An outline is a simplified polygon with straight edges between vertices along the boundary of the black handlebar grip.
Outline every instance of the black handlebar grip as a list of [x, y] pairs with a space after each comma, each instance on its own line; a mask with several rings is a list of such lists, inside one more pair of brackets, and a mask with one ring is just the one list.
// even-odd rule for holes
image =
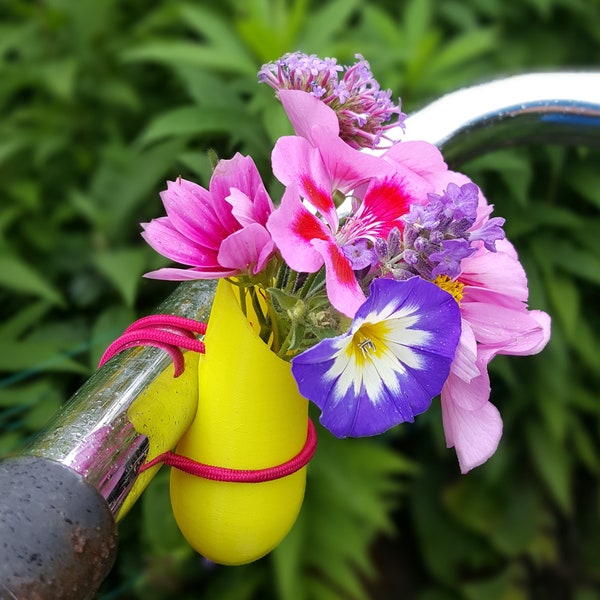
[[104, 498], [76, 472], [55, 461], [31, 456], [18, 456], [0, 461], [0, 600], [84, 600], [92, 598], [113, 566], [117, 550], [117, 530], [115, 521]]

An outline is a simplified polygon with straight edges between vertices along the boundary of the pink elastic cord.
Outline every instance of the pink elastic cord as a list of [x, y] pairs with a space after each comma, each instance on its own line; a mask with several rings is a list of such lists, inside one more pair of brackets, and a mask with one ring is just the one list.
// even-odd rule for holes
[[[121, 336], [108, 347], [100, 360], [99, 367], [103, 366], [110, 358], [124, 350], [132, 347], [149, 345], [163, 349], [172, 357], [174, 364], [174, 377], [180, 376], [186, 366], [181, 348], [200, 353], [205, 353], [205, 345], [195, 335], [204, 335], [207, 327], [205, 323], [173, 315], [152, 315], [138, 320], [128, 327]], [[257, 483], [274, 480], [290, 475], [305, 466], [311, 459], [316, 449], [317, 439], [313, 422], [308, 418], [308, 429], [306, 441], [301, 451], [294, 457], [285, 463], [269, 468], [253, 470], [245, 469], [232, 469], [203, 464], [170, 451], [164, 453], [139, 467], [140, 473], [160, 463], [167, 465], [198, 477], [224, 482]]]
[[204, 343], [196, 338], [196, 334], [204, 335], [206, 331], [206, 324], [201, 322], [174, 315], [152, 315], [137, 320], [126, 329], [122, 335], [107, 348], [100, 360], [99, 367], [103, 366], [111, 357], [129, 348], [140, 346], [152, 346], [160, 348], [169, 353], [174, 363], [174, 377], [178, 377], [183, 373], [184, 367], [183, 349], [201, 353], [205, 352]]
[[290, 475], [305, 466], [312, 458], [316, 449], [317, 441], [316, 432], [312, 421], [308, 418], [308, 428], [306, 441], [301, 451], [294, 457], [285, 463], [269, 468], [253, 470], [247, 469], [233, 469], [214, 466], [198, 462], [170, 451], [164, 453], [139, 467], [141, 472], [158, 464], [163, 463], [191, 475], [207, 479], [224, 482], [249, 483], [260, 483], [277, 479]]

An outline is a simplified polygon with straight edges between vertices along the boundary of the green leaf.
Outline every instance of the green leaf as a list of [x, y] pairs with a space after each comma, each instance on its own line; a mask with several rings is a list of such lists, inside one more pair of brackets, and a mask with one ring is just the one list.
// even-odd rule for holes
[[461, 523], [474, 532], [485, 536], [493, 546], [505, 556], [519, 556], [527, 553], [534, 542], [539, 529], [543, 526], [542, 513], [538, 494], [533, 486], [526, 484], [498, 488], [487, 485], [482, 478], [462, 478], [444, 492], [444, 505], [450, 511], [457, 522]]
[[566, 241], [559, 240], [554, 246], [554, 251], [552, 258], [554, 263], [565, 271], [590, 282], [596, 285], [600, 285], [600, 257], [592, 253], [577, 247]]
[[67, 101], [72, 101], [74, 94], [78, 64], [73, 56], [68, 58], [54, 61], [42, 65], [40, 74], [48, 90], [62, 100]]
[[15, 340], [23, 334], [28, 329], [40, 321], [50, 310], [51, 304], [46, 301], [40, 301], [29, 304], [23, 308], [12, 317], [0, 325], [0, 338], [7, 340]]
[[207, 46], [212, 47], [215, 55], [227, 56], [232, 63], [237, 62], [244, 64], [255, 71], [256, 67], [250, 59], [248, 52], [241, 43], [230, 23], [213, 12], [197, 4], [182, 4], [180, 10], [184, 21], [208, 42]]
[[[362, 17], [365, 29], [380, 37], [381, 42], [394, 49], [393, 57], [397, 60], [404, 60], [406, 57], [406, 48], [403, 43], [404, 39], [404, 33], [402, 28], [398, 25], [404, 21], [399, 20], [380, 7], [371, 4], [365, 3], [361, 8]], [[369, 63], [371, 60], [381, 60], [385, 57], [379, 56], [369, 56]]]
[[553, 304], [553, 315], [557, 316], [560, 320], [566, 335], [570, 340], [575, 341], [575, 334], [577, 329], [577, 325], [581, 315], [581, 305], [579, 289], [571, 279], [556, 272], [546, 280], [546, 288], [549, 296]]
[[96, 226], [110, 240], [123, 238], [127, 239], [131, 231], [131, 215], [141, 203], [146, 201], [156, 193], [155, 188], [169, 170], [174, 158], [182, 151], [183, 144], [180, 139], [160, 141], [147, 148], [130, 147], [119, 144], [108, 146], [100, 164], [96, 170], [90, 184], [90, 188], [86, 195], [97, 207], [97, 211], [90, 211], [90, 215], [96, 214]]
[[298, 0], [292, 3], [266, 3], [262, 0], [246, 2], [243, 11], [236, 20], [235, 25], [236, 31], [250, 51], [263, 63], [277, 58], [297, 47], [296, 40], [298, 33], [305, 21], [307, 16], [308, 0]]
[[429, 75], [435, 75], [459, 66], [468, 61], [478, 57], [496, 47], [498, 38], [496, 30], [491, 28], [484, 29], [482, 28], [464, 34], [452, 40], [447, 45], [442, 46], [434, 56], [429, 66]]
[[125, 50], [122, 54], [122, 59], [126, 62], [143, 62], [150, 61], [162, 63], [171, 66], [176, 66], [182, 64], [229, 73], [247, 75], [255, 75], [258, 66], [250, 60], [247, 56], [241, 57], [237, 54], [208, 47], [192, 42], [164, 40], [149, 42]]
[[43, 402], [43, 399], [56, 392], [56, 387], [52, 381], [48, 378], [42, 378], [37, 380], [4, 387], [0, 387], [0, 406], [5, 407], [15, 407], [20, 406], [25, 410], [34, 405]]
[[0, 286], [8, 288], [21, 293], [33, 295], [44, 299], [54, 304], [64, 306], [65, 304], [63, 297], [40, 273], [17, 256], [4, 255], [0, 257]]
[[140, 283], [140, 279], [145, 269], [147, 262], [147, 250], [143, 247], [134, 247], [105, 252], [94, 255], [94, 263], [102, 274], [112, 283], [115, 288], [121, 295], [127, 306], [133, 306]]
[[0, 166], [5, 162], [12, 158], [16, 154], [24, 148], [28, 146], [26, 140], [15, 137], [16, 138], [3, 140], [0, 143]]
[[433, 6], [431, 0], [410, 0], [405, 7], [402, 21], [405, 34], [406, 44], [410, 52], [415, 53], [420, 45], [421, 46], [429, 34], [433, 11], [432, 10]]
[[530, 597], [523, 583], [524, 569], [516, 566], [512, 569], [508, 569], [495, 576], [474, 582], [471, 582], [461, 586], [466, 600], [526, 600]]
[[[263, 566], [264, 562], [260, 561], [251, 565], [244, 565], [233, 568], [225, 567], [218, 568], [212, 576], [202, 587], [202, 594], [204, 600], [255, 600], [260, 597], [261, 586], [267, 585], [272, 586], [270, 575]], [[188, 600], [195, 600], [197, 596], [197, 590], [193, 590]]]
[[579, 194], [593, 206], [600, 210], [600, 174], [595, 171], [585, 167], [584, 165], [575, 165], [573, 169], [566, 175], [566, 182]]
[[[489, 171], [498, 173], [513, 196], [522, 206], [526, 206], [530, 203], [529, 191], [533, 175], [529, 157], [524, 153], [513, 149], [508, 150], [500, 150], [489, 153], [468, 162], [464, 170], [477, 182], [477, 171]], [[496, 207], [496, 212], [502, 215], [504, 208], [499, 203]]]
[[89, 369], [75, 361], [64, 351], [62, 341], [51, 342], [23, 341], [14, 341], [0, 340], [0, 370], [7, 371], [12, 373], [23, 371], [22, 375], [33, 375], [40, 372], [49, 371], [57, 371], [87, 374]]
[[246, 111], [246, 105], [240, 97], [240, 93], [234, 84], [244, 80], [240, 78], [225, 79], [219, 74], [213, 72], [202, 70], [186, 65], [177, 65], [174, 69], [195, 105], [224, 108], [228, 107], [232, 110], [237, 110]]
[[289, 294], [277, 288], [268, 288], [267, 290], [270, 294], [276, 300], [279, 305], [283, 310], [290, 311], [300, 302], [303, 306], [304, 302], [294, 294]]
[[172, 553], [186, 553], [191, 554], [192, 550], [179, 530], [171, 509], [169, 497], [169, 471], [163, 468], [157, 474], [146, 489], [142, 497], [142, 510], [144, 541], [149, 547], [149, 554], [163, 556]]
[[553, 500], [566, 513], [570, 513], [572, 509], [571, 486], [571, 461], [570, 454], [562, 444], [557, 443], [537, 423], [530, 423], [526, 430], [527, 440], [533, 461], [540, 477]]
[[3, 432], [0, 438], [0, 456], [5, 456], [17, 450], [20, 445], [21, 439], [21, 434], [17, 432], [14, 431], [10, 432]]
[[232, 110], [226, 107], [196, 106], [181, 107], [160, 115], [153, 119], [142, 133], [139, 139], [139, 144], [146, 145], [160, 139], [179, 136], [187, 138], [194, 136], [219, 133], [228, 134], [237, 139], [246, 139], [259, 135], [254, 124], [246, 113]]
[[363, 579], [373, 574], [374, 566], [369, 556], [368, 547], [376, 535], [393, 531], [390, 514], [403, 487], [399, 477], [412, 475], [415, 471], [414, 464], [377, 441], [367, 440], [338, 440], [322, 429], [319, 434], [319, 448], [309, 468], [308, 481], [305, 502], [297, 522], [288, 536], [272, 555], [278, 589], [283, 600], [305, 600], [349, 597], [366, 599]]
[[574, 414], [569, 417], [570, 433], [573, 441], [575, 452], [580, 460], [591, 473], [597, 474], [600, 470], [600, 457], [595, 443], [592, 437], [588, 432], [584, 423]]
[[346, 27], [347, 20], [358, 7], [361, 3], [360, 0], [331, 0], [327, 2], [320, 3], [314, 6], [303, 28], [298, 41], [297, 47], [302, 48], [310, 48], [317, 52], [321, 52], [322, 49], [330, 47], [334, 36]]
[[[448, 513], [441, 504], [440, 491], [440, 475], [432, 469], [420, 476], [411, 489], [411, 508], [410, 517], [417, 536], [418, 550], [421, 554], [423, 562], [432, 577], [447, 586], [454, 586], [464, 569], [473, 569], [488, 565], [492, 559], [492, 552], [485, 540], [460, 526]], [[447, 478], [447, 472], [442, 475]]]
[[40, 398], [23, 417], [23, 426], [32, 431], [37, 431], [43, 428], [57, 412], [60, 408], [64, 400], [60, 395], [58, 390], [49, 390], [47, 394]]

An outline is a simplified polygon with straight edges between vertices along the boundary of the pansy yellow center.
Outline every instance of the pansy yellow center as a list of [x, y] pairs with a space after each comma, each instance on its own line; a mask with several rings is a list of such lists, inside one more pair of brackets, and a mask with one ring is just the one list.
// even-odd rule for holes
[[385, 339], [388, 329], [387, 324], [384, 322], [373, 324], [371, 323], [363, 324], [353, 336], [352, 342], [348, 347], [348, 351], [353, 357], [357, 364], [361, 365], [368, 361], [372, 361], [375, 358], [379, 358], [386, 348]]
[[457, 280], [452, 279], [446, 275], [438, 275], [434, 281], [435, 284], [439, 287], [452, 295], [459, 305], [463, 297], [463, 292], [464, 284]]

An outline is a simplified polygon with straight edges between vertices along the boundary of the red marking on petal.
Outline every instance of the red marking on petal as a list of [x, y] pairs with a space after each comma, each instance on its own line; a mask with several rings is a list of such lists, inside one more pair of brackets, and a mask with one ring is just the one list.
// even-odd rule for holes
[[331, 245], [330, 249], [332, 264], [333, 268], [340, 283], [344, 285], [348, 285], [351, 284], [356, 285], [356, 277], [349, 261], [339, 248], [339, 247]]
[[292, 224], [292, 231], [300, 237], [309, 241], [313, 239], [317, 239], [326, 240], [330, 239], [321, 222], [308, 212], [302, 212], [297, 214], [297, 217]]
[[318, 188], [314, 181], [307, 176], [301, 176], [301, 185], [307, 198], [310, 202], [321, 214], [325, 215], [329, 214], [332, 210], [335, 211], [335, 206], [330, 193]]
[[397, 177], [377, 180], [372, 183], [366, 193], [362, 210], [361, 220], [373, 223], [376, 227], [374, 233], [385, 236], [393, 226], [399, 226], [398, 218], [409, 212], [411, 203], [415, 201], [404, 182]]

